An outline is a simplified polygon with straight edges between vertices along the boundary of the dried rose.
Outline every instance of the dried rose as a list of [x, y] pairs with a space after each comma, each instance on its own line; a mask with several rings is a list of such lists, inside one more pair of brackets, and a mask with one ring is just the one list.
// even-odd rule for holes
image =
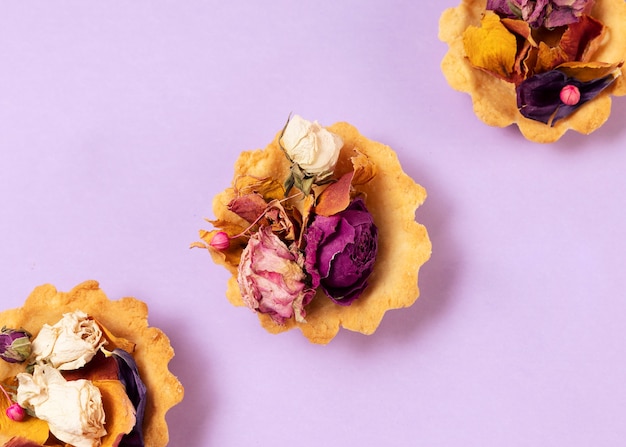
[[82, 379], [66, 381], [60, 371], [48, 365], [35, 365], [33, 374], [21, 373], [16, 376], [19, 382], [17, 394], [18, 403], [23, 407], [33, 412], [37, 418], [48, 421], [50, 432], [60, 440], [77, 447], [96, 447], [100, 445], [100, 438], [107, 434], [104, 427], [105, 419], [101, 393], [98, 388], [90, 381]]
[[338, 304], [347, 305], [360, 296], [367, 286], [367, 281], [373, 269], [377, 251], [377, 240], [378, 232], [371, 215], [366, 208], [363, 200], [359, 198], [354, 200], [345, 210], [331, 216], [316, 216], [313, 222], [307, 229], [305, 236], [306, 245], [305, 250], [305, 268], [311, 276], [313, 287], [321, 286], [325, 293]]
[[296, 250], [291, 250], [273, 233], [269, 227], [262, 227], [250, 239], [241, 256], [237, 278], [243, 300], [246, 305], [255, 311], [268, 314], [276, 323], [283, 324], [285, 320], [295, 316], [296, 321], [303, 322], [305, 315], [304, 307], [309, 303], [315, 294], [314, 290], [307, 287], [305, 283], [306, 275], [302, 267], [303, 263], [302, 255]]
[[100, 328], [94, 320], [82, 311], [75, 311], [70, 313], [65, 313], [60, 321], [53, 325], [44, 324], [39, 333], [32, 343], [32, 352], [35, 362], [45, 362], [60, 370], [70, 370], [79, 368], [89, 362], [106, 341]]
[[286, 183], [286, 193], [294, 185], [308, 194], [313, 183], [319, 182], [328, 178], [333, 172], [343, 145], [341, 137], [329, 131], [316, 122], [310, 122], [296, 115], [288, 121], [279, 142], [292, 164], [290, 176]]
[[0, 358], [10, 363], [20, 363], [26, 360], [31, 354], [31, 350], [30, 333], [22, 329], [16, 330], [3, 327], [0, 333]]
[[579, 18], [585, 11], [589, 0], [488, 0], [486, 8], [495, 12], [504, 17], [520, 19], [528, 23], [531, 27], [536, 28], [543, 26], [547, 28], [552, 28], [578, 22]]
[[615, 80], [615, 76], [611, 74], [603, 77], [585, 82], [573, 78], [558, 70], [553, 70], [530, 77], [517, 87], [517, 104], [521, 114], [527, 118], [542, 122], [551, 125], [568, 116], [585, 103], [593, 99]]

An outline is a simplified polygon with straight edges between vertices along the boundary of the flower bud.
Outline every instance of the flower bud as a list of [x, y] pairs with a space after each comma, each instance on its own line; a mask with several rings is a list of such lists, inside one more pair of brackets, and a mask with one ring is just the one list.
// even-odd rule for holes
[[223, 231], [219, 231], [214, 235], [209, 244], [211, 247], [219, 251], [227, 250], [230, 246], [230, 239], [227, 233]]
[[25, 418], [26, 412], [19, 404], [15, 403], [13, 404], [7, 408], [6, 413], [7, 417], [12, 420], [18, 422], [22, 421]]
[[574, 85], [568, 84], [563, 87], [560, 92], [560, 98], [562, 102], [566, 105], [573, 106], [579, 103], [581, 97], [580, 90]]
[[0, 358], [11, 363], [20, 363], [25, 361], [31, 354], [31, 350], [30, 333], [22, 329], [19, 330], [9, 329], [4, 326], [0, 332]]

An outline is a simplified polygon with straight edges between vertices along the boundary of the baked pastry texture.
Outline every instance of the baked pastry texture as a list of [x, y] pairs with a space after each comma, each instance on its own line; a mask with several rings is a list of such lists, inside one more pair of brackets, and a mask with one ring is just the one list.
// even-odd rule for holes
[[626, 57], [626, 3], [622, 0], [567, 0], [462, 0], [459, 6], [445, 10], [441, 16], [439, 26], [439, 37], [449, 48], [441, 63], [442, 71], [451, 87], [471, 95], [474, 111], [479, 119], [491, 126], [503, 127], [516, 124], [527, 139], [535, 142], [546, 143], [557, 141], [569, 128], [585, 135], [591, 133], [606, 122], [611, 112], [611, 97], [626, 95], [623, 64]]
[[[232, 186], [217, 195], [213, 199], [214, 230], [200, 230], [201, 241], [192, 246], [207, 248], [215, 262], [227, 268], [232, 274], [225, 294], [236, 307], [246, 305], [257, 312], [262, 326], [273, 334], [297, 328], [313, 343], [326, 344], [336, 335], [340, 327], [366, 334], [373, 334], [387, 310], [410, 306], [418, 297], [418, 269], [430, 258], [431, 244], [425, 227], [415, 221], [415, 209], [424, 202], [427, 192], [404, 172], [394, 151], [386, 145], [365, 138], [350, 124], [341, 122], [325, 128], [295, 116], [265, 149], [242, 152], [236, 162]], [[258, 203], [257, 210], [251, 213], [251, 202]], [[318, 155], [309, 158], [311, 150]]]
[[[10, 398], [26, 401], [29, 412], [37, 414], [16, 422], [2, 409], [0, 416], [0, 445], [9, 446], [69, 446], [66, 435], [80, 446], [136, 446], [165, 447], [169, 439], [165, 413], [182, 400], [184, 392], [182, 385], [168, 370], [168, 364], [174, 354], [168, 338], [161, 330], [147, 325], [147, 304], [134, 298], [127, 297], [116, 301], [109, 300], [96, 281], [87, 281], [66, 292], [58, 292], [53, 285], [47, 284], [35, 288], [22, 307], [0, 312], [0, 325], [25, 331], [32, 341], [32, 354], [22, 362], [0, 362], [0, 381]], [[75, 426], [56, 428], [55, 434], [65, 439], [57, 439], [50, 429], [58, 422], [54, 417], [59, 414], [56, 407], [63, 407], [73, 391], [61, 392], [59, 401], [46, 404], [45, 399], [33, 395], [32, 388], [21, 390], [23, 384], [33, 385], [38, 374], [42, 377], [62, 376], [37, 389], [51, 401], [55, 390], [66, 383], [96, 384], [99, 391], [96, 402], [103, 401], [106, 436], [89, 438], [93, 426], [85, 422], [89, 408], [62, 408], [67, 415], [75, 411], [82, 412], [84, 437]], [[93, 349], [81, 347], [82, 342], [93, 336], [92, 330], [96, 332]], [[84, 399], [86, 386], [81, 386], [77, 392]], [[124, 372], [120, 373], [113, 359], [121, 363]], [[2, 396], [0, 401], [3, 406], [11, 404]], [[61, 417], [61, 426], [66, 422], [66, 415]], [[66, 361], [73, 356], [79, 360]], [[51, 343], [49, 337], [58, 337]]]

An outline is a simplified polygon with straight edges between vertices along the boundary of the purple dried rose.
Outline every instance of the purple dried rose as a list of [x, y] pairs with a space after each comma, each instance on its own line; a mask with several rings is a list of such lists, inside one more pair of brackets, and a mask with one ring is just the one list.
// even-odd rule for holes
[[276, 323], [281, 324], [293, 316], [299, 322], [304, 322], [305, 312], [304, 307], [311, 301], [316, 291], [306, 286], [305, 281], [307, 277], [303, 269], [303, 255], [295, 249], [289, 249], [281, 239], [272, 232], [270, 227], [262, 227], [250, 239], [246, 247], [243, 251], [238, 269], [238, 282], [244, 303], [250, 308], [259, 312], [268, 314]]
[[342, 305], [347, 305], [359, 297], [368, 285], [367, 281], [373, 269], [377, 251], [377, 240], [378, 232], [371, 215], [366, 208], [363, 200], [359, 198], [354, 200], [346, 209], [332, 216], [316, 216], [313, 222], [307, 229], [304, 237], [306, 242], [305, 255], [305, 268], [311, 276], [313, 288], [321, 287], [326, 294], [335, 302]]
[[569, 77], [561, 71], [553, 70], [532, 76], [521, 83], [517, 88], [517, 105], [520, 112], [525, 117], [551, 125], [573, 113], [578, 108], [585, 103], [593, 99], [615, 80], [613, 74], [585, 82]]
[[578, 22], [580, 17], [584, 12], [590, 0], [488, 0], [486, 10], [492, 10], [503, 17], [521, 19], [528, 23], [531, 27], [536, 28], [543, 26], [547, 28], [552, 28], [567, 25]]
[[10, 329], [3, 327], [0, 331], [0, 358], [10, 363], [20, 363], [25, 361], [31, 354], [31, 350], [30, 333], [22, 329], [18, 330]]

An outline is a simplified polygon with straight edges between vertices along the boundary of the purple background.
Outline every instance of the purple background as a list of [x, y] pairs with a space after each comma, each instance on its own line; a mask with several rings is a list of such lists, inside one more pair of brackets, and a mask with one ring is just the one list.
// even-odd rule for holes
[[[316, 446], [325, 445], [526, 446], [531, 445], [616, 446], [626, 438], [625, 251], [626, 159], [625, 98], [615, 99], [610, 120], [590, 137], [569, 132], [557, 144], [543, 145], [527, 142], [515, 128], [489, 128], [474, 117], [469, 96], [449, 89], [438, 65], [447, 47], [437, 39], [438, 19], [444, 8], [457, 5], [455, 0], [433, 2], [340, 0], [313, 2], [198, 1], [132, 1], [3, 2], [0, 11], [0, 266], [2, 308], [18, 307], [37, 284], [52, 283], [64, 292], [86, 279], [96, 279], [112, 300], [131, 295], [150, 303], [150, 324], [167, 332], [177, 353], [170, 366], [186, 387], [186, 400], [168, 413], [172, 446]], [[292, 112], [324, 124], [348, 120], [365, 135], [395, 148], [406, 172], [427, 189], [429, 196], [416, 219], [427, 226], [433, 245], [433, 256], [420, 272], [421, 297], [412, 308], [388, 312], [377, 332], [369, 337], [343, 330], [328, 346], [312, 345], [297, 331], [271, 336], [260, 327], [253, 312], [231, 306], [225, 298], [227, 271], [214, 265], [205, 251], [187, 248], [212, 215], [211, 197], [229, 185], [238, 152], [266, 146]]]

